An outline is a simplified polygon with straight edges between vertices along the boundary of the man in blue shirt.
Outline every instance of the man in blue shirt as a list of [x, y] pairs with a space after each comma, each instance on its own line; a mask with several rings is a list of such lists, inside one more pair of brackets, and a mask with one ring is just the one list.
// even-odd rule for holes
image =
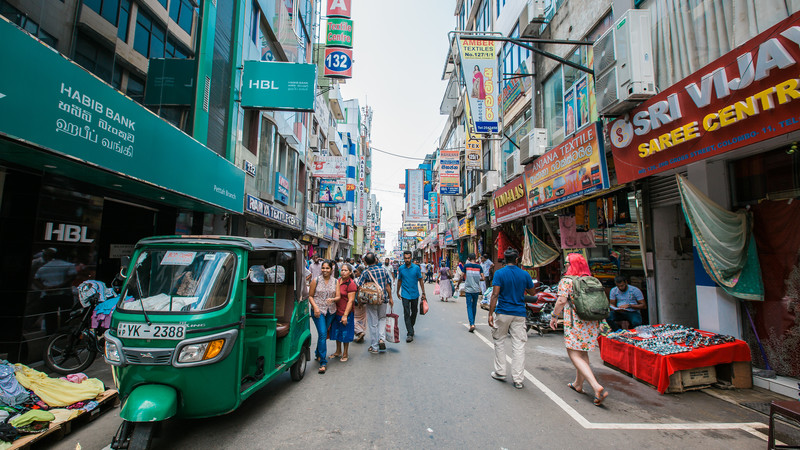
[[612, 288], [609, 294], [610, 300], [610, 304], [617, 309], [612, 309], [611, 313], [607, 321], [610, 327], [615, 331], [621, 328], [627, 329], [636, 327], [642, 324], [641, 310], [646, 309], [646, 303], [642, 292], [639, 288], [627, 284], [627, 279], [623, 276], [616, 276], [615, 281], [616, 287]]
[[424, 290], [424, 286], [420, 267], [416, 264], [412, 263], [412, 253], [409, 251], [404, 251], [403, 256], [404, 264], [398, 267], [397, 296], [401, 298], [404, 310], [404, 319], [407, 331], [407, 337], [406, 342], [412, 342], [414, 338], [414, 327], [418, 311], [420, 292], [422, 292], [422, 299], [426, 298]]
[[[506, 378], [506, 356], [505, 343], [507, 336], [511, 334], [512, 350], [511, 373], [514, 387], [520, 390], [523, 386], [524, 370], [524, 346], [527, 339], [527, 332], [525, 324], [526, 312], [524, 297], [525, 292], [531, 295], [535, 294], [534, 284], [530, 275], [516, 265], [519, 258], [518, 252], [512, 248], [505, 250], [504, 257], [506, 266], [495, 272], [492, 282], [493, 289], [489, 309], [488, 323], [492, 330], [495, 352], [494, 370], [491, 374], [492, 378], [504, 382]], [[497, 317], [492, 316], [496, 313]]]

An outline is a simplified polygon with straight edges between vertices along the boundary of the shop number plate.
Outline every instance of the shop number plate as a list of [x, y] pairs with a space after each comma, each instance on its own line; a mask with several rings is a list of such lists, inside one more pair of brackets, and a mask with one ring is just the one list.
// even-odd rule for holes
[[139, 323], [127, 323], [123, 322], [118, 325], [117, 332], [117, 337], [122, 338], [155, 339], [184, 339], [186, 331], [186, 325], [150, 325]]

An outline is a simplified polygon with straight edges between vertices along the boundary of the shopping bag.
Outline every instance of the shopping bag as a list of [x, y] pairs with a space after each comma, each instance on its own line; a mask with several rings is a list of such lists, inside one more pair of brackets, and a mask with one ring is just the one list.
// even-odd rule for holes
[[427, 314], [427, 313], [429, 310], [429, 306], [427, 300], [424, 298], [423, 298], [420, 305], [420, 314], [423, 315]]
[[395, 343], [400, 343], [399, 317], [396, 313], [391, 312], [386, 315], [386, 338], [388, 342]]
[[436, 295], [440, 295], [440, 284], [438, 282], [435, 284], [434, 293]]

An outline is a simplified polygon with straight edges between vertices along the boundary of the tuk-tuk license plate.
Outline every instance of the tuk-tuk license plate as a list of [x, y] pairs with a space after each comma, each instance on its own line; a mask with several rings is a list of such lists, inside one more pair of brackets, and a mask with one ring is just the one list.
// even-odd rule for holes
[[127, 323], [123, 322], [118, 324], [117, 332], [117, 336], [121, 338], [156, 339], [183, 339], [186, 334], [186, 325], [150, 325], [139, 323]]

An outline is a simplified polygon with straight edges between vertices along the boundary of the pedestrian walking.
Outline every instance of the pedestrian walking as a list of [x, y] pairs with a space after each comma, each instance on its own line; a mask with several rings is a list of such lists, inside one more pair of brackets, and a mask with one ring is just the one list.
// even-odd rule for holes
[[344, 263], [340, 271], [341, 276], [338, 280], [335, 299], [336, 310], [331, 327], [330, 336], [332, 340], [336, 341], [336, 351], [330, 357], [339, 357], [341, 362], [346, 362], [348, 358], [349, 343], [354, 340], [354, 315], [353, 308], [357, 286], [352, 277], [352, 266], [348, 263]]
[[430, 283], [434, 282], [433, 277], [434, 273], [433, 268], [433, 263], [428, 263], [426, 266], [426, 277], [425, 281], [426, 283]]
[[487, 286], [491, 286], [491, 281], [492, 269], [494, 265], [490, 258], [488, 254], [484, 253], [481, 257], [481, 261], [480, 264], [483, 270], [484, 280], [481, 284], [481, 293], [486, 292]]
[[453, 286], [451, 278], [452, 273], [450, 269], [444, 264], [444, 261], [442, 261], [439, 272], [440, 300], [444, 302], [448, 302], [448, 299], [453, 296]]
[[558, 299], [555, 305], [550, 324], [552, 329], [556, 329], [558, 315], [563, 311], [564, 319], [564, 339], [568, 355], [576, 370], [575, 380], [567, 385], [574, 391], [582, 394], [584, 381], [588, 381], [594, 392], [594, 405], [600, 406], [608, 395], [604, 388], [598, 382], [591, 368], [588, 353], [596, 349], [602, 321], [587, 321], [580, 319], [572, 309], [569, 301], [573, 293], [573, 279], [568, 277], [592, 276], [586, 259], [582, 255], [575, 253], [570, 253], [567, 258], [567, 269], [565, 275], [560, 281], [558, 287]]
[[482, 267], [476, 263], [476, 254], [470, 254], [465, 268], [465, 292], [467, 313], [470, 326], [468, 332], [474, 332], [475, 328], [475, 320], [478, 298], [481, 292], [481, 283], [484, 283], [485, 279]]
[[492, 283], [493, 289], [489, 309], [488, 323], [491, 328], [495, 351], [494, 370], [491, 374], [492, 378], [504, 382], [506, 378], [506, 354], [505, 343], [510, 333], [512, 348], [511, 374], [514, 387], [520, 390], [523, 386], [524, 360], [524, 347], [527, 337], [525, 322], [526, 313], [524, 300], [524, 296], [526, 292], [532, 295], [535, 293], [534, 284], [530, 275], [517, 266], [519, 255], [512, 247], [505, 251], [504, 256], [506, 266], [496, 272]]
[[327, 346], [328, 332], [331, 326], [336, 310], [336, 306], [334, 302], [337, 283], [336, 279], [333, 275], [335, 264], [331, 261], [325, 261], [321, 263], [321, 275], [312, 281], [309, 294], [310, 303], [313, 309], [313, 319], [318, 335], [317, 344], [315, 352], [316, 359], [320, 365], [318, 373], [323, 374], [326, 372], [327, 360]]
[[[354, 314], [354, 341], [358, 343], [363, 342], [367, 331], [367, 318], [365, 305], [359, 304], [356, 301], [353, 308]], [[362, 268], [360, 264], [355, 267], [353, 274], [353, 279], [358, 280], [362, 273]]]
[[419, 309], [420, 291], [422, 299], [426, 298], [421, 270], [417, 264], [412, 263], [412, 255], [410, 251], [404, 251], [403, 256], [404, 260], [404, 264], [399, 267], [398, 272], [397, 295], [402, 301], [404, 312], [404, 319], [407, 332], [406, 342], [409, 343], [414, 340], [414, 327]]
[[380, 265], [375, 254], [369, 251], [364, 257], [364, 261], [367, 265], [357, 282], [359, 288], [368, 282], [374, 282], [381, 288], [384, 299], [382, 304], [376, 305], [365, 305], [370, 338], [370, 346], [367, 350], [371, 353], [377, 353], [386, 349], [385, 342], [385, 332], [387, 303], [392, 306], [394, 304], [391, 291], [391, 277], [387, 270]]
[[316, 255], [313, 259], [313, 263], [309, 265], [309, 270], [311, 271], [312, 275], [312, 279], [317, 279], [321, 274], [322, 261], [320, 257]]

